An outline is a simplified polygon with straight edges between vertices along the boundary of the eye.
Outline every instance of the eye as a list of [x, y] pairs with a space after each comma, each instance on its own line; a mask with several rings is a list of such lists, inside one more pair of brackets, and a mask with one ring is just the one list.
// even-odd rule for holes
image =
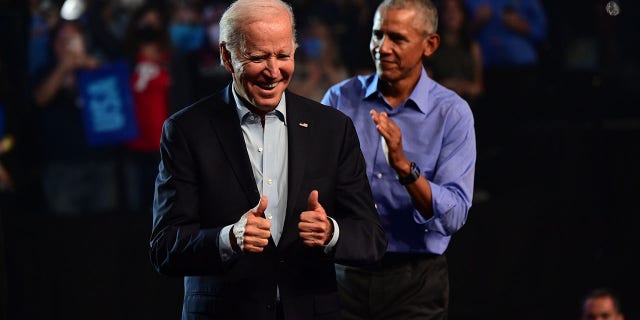
[[378, 40], [382, 39], [383, 35], [383, 32], [379, 30], [374, 30], [372, 33], [372, 38], [376, 40]]
[[248, 59], [249, 61], [254, 62], [260, 62], [266, 59], [266, 57], [264, 56], [249, 56]]

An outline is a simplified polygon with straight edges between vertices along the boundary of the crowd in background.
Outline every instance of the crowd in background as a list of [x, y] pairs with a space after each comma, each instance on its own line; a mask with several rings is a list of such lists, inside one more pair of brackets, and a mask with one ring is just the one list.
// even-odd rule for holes
[[[198, 0], [130, 1], [84, 0], [84, 9], [75, 17], [61, 17], [64, 0], [31, 0], [29, 4], [28, 37], [28, 107], [12, 107], [24, 110], [19, 130], [9, 123], [11, 103], [6, 72], [0, 80], [0, 137], [0, 192], [5, 205], [34, 211], [70, 215], [110, 212], [149, 211], [153, 195], [153, 180], [157, 169], [159, 136], [163, 120], [174, 112], [212, 93], [228, 83], [230, 76], [219, 63], [218, 42], [218, 18], [230, 1]], [[535, 109], [541, 92], [548, 88], [541, 65], [546, 61], [551, 35], [549, 31], [549, 15], [540, 0], [438, 0], [440, 49], [424, 64], [430, 76], [467, 99], [473, 109], [477, 124], [480, 161], [500, 151], [501, 139], [510, 139], [502, 133], [513, 128], [498, 119], [508, 117], [517, 109]], [[299, 48], [296, 53], [296, 72], [289, 89], [319, 102], [329, 86], [356, 74], [373, 72], [369, 50], [370, 27], [377, 0], [347, 0], [313, 1], [292, 1], [296, 16]], [[124, 62], [135, 118], [134, 133], [116, 140], [88, 144], [86, 112], [82, 110], [89, 89], [82, 72], [115, 65]], [[593, 56], [600, 52], [603, 58], [616, 54], [613, 41], [598, 42], [602, 49], [580, 54], [581, 42], [574, 43], [567, 45], [567, 65], [576, 68], [594, 68]], [[605, 28], [613, 24], [600, 9], [594, 18]], [[480, 171], [477, 201], [486, 200]], [[605, 6], [599, 0], [592, 7]], [[21, 133], [17, 140], [12, 131]], [[0, 61], [0, 68], [10, 61]]]

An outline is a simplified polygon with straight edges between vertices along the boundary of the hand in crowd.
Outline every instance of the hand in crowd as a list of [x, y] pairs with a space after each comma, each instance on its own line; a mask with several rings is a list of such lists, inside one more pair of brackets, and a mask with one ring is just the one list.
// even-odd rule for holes
[[78, 36], [66, 40], [65, 45], [59, 57], [60, 61], [59, 62], [61, 67], [68, 71], [72, 71], [80, 69], [95, 69], [98, 65], [98, 60], [87, 53], [82, 39]]

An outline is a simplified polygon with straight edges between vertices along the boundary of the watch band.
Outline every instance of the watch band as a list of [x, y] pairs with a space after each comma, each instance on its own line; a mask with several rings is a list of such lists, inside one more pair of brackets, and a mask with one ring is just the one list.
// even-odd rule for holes
[[408, 176], [403, 177], [399, 177], [398, 179], [401, 185], [406, 185], [416, 181], [419, 177], [421, 173], [420, 169], [416, 164], [415, 162], [411, 162], [410, 167], [410, 172]]

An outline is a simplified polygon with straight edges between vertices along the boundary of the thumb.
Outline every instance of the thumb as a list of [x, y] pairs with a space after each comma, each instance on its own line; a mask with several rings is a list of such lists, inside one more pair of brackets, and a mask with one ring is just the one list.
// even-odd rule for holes
[[317, 190], [313, 190], [309, 195], [308, 200], [308, 209], [309, 211], [313, 211], [318, 208], [322, 206], [320, 204], [318, 201], [318, 192]]
[[254, 208], [253, 213], [256, 217], [260, 217], [264, 215], [263, 214], [267, 207], [268, 203], [267, 197], [264, 194], [260, 199], [259, 204]]

